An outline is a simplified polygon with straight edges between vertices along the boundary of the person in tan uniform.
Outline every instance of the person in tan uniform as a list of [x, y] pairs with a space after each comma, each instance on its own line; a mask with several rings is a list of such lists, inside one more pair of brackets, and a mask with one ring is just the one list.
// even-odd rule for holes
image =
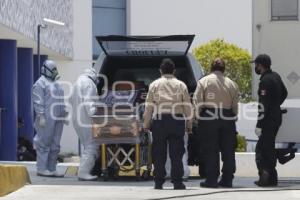
[[[235, 122], [237, 118], [238, 110], [239, 92], [237, 84], [224, 75], [225, 67], [225, 62], [220, 58], [216, 58], [211, 65], [211, 73], [198, 81], [196, 90], [193, 99], [195, 110], [195, 115], [198, 120], [198, 130], [201, 142], [200, 147], [203, 151], [205, 159], [205, 166], [207, 177], [205, 181], [199, 184], [202, 187], [210, 187], [214, 188], [219, 186], [224, 187], [232, 187], [232, 182], [236, 168], [235, 165], [236, 130]], [[219, 165], [219, 151], [221, 153], [223, 164], [221, 180], [218, 182], [220, 172]]]
[[163, 189], [166, 174], [165, 165], [167, 157], [167, 144], [169, 144], [169, 151], [171, 162], [171, 178], [174, 185], [174, 189], [185, 189], [185, 185], [182, 183], [183, 171], [183, 166], [182, 159], [185, 151], [184, 146], [184, 138], [185, 132], [191, 133], [192, 127], [193, 110], [187, 87], [183, 82], [179, 80], [174, 76], [175, 70], [175, 64], [171, 59], [167, 58], [162, 61], [160, 67], [161, 77], [150, 84], [145, 104], [144, 121], [144, 126], [145, 131], [152, 131], [153, 141], [153, 150], [152, 152], [155, 172], [154, 177], [155, 185], [154, 189]]

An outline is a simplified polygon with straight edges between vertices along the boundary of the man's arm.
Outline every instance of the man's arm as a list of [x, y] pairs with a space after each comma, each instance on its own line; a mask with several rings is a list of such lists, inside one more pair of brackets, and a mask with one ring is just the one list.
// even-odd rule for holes
[[98, 98], [99, 98], [97, 93], [97, 89], [95, 85], [89, 85], [87, 84], [81, 89], [84, 103], [84, 105], [83, 105], [88, 115], [91, 117], [96, 113], [97, 109], [96, 105]]
[[200, 80], [199, 80], [197, 84], [197, 86], [193, 96], [193, 100], [195, 115], [195, 117], [199, 117], [200, 116], [201, 108], [202, 106], [203, 108], [204, 98], [204, 88]]
[[38, 81], [33, 85], [32, 92], [32, 98], [34, 110], [37, 115], [41, 114], [45, 114], [45, 99], [44, 101], [45, 95], [44, 88], [41, 82], [42, 81]]
[[239, 94], [239, 89], [237, 84], [235, 83], [234, 83], [232, 101], [232, 108], [233, 112], [235, 115], [236, 117], [238, 114], [238, 110]]
[[145, 110], [143, 116], [144, 120], [143, 127], [145, 129], [149, 129], [150, 127], [151, 122], [154, 108], [154, 100], [153, 98], [154, 94], [153, 87], [152, 83], [149, 87], [149, 90], [146, 98], [145, 105]]
[[192, 107], [190, 95], [189, 95], [187, 87], [184, 84], [183, 93], [183, 101], [184, 105], [183, 103], [184, 112], [187, 122], [186, 127], [187, 125], [187, 131], [190, 132], [192, 131], [193, 114], [193, 107]]
[[280, 105], [281, 104], [284, 102], [288, 95], [288, 93], [287, 89], [282, 80], [281, 79], [281, 84], [282, 92]]
[[258, 119], [257, 126], [255, 127], [262, 128], [262, 125], [264, 117], [269, 114], [269, 107], [271, 100], [271, 93], [270, 95], [271, 90], [268, 83], [267, 82], [262, 80], [259, 85], [258, 93], [259, 97], [258, 114]]

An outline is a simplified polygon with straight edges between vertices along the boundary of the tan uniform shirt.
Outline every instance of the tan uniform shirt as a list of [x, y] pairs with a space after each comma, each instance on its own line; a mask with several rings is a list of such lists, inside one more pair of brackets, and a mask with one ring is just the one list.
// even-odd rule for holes
[[192, 120], [193, 114], [192, 110], [193, 110], [190, 97], [188, 91], [187, 86], [181, 81], [176, 78], [172, 75], [163, 75], [162, 77], [156, 80], [150, 84], [149, 89], [147, 96], [145, 105], [144, 120], [144, 128], [150, 128], [150, 125], [153, 115], [158, 114], [183, 114], [187, 120], [187, 128], [190, 129], [192, 128]]
[[234, 114], [238, 115], [238, 110], [239, 92], [237, 84], [229, 78], [224, 76], [222, 72], [216, 71], [198, 81], [196, 90], [193, 97], [193, 102], [196, 109], [201, 113], [201, 108], [205, 107], [212, 108], [217, 108], [232, 109]]

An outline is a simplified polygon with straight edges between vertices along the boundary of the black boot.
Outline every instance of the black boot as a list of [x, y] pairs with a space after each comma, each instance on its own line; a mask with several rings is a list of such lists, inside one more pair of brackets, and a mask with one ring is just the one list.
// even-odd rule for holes
[[180, 183], [175, 183], [174, 186], [174, 190], [185, 190], [186, 188], [186, 187], [182, 182]]
[[259, 180], [254, 182], [257, 186], [262, 187], [266, 187], [273, 186], [270, 183], [270, 176], [269, 172], [268, 172], [264, 170], [263, 171], [259, 173]]
[[200, 183], [200, 187], [209, 188], [218, 188], [218, 184], [216, 182], [215, 184], [209, 183], [205, 181]]
[[163, 189], [163, 183], [156, 183], [155, 181], [155, 184], [154, 189], [161, 190]]
[[271, 174], [270, 172], [269, 182], [270, 186], [277, 186], [278, 184], [278, 176], [276, 168], [274, 171], [273, 170]]
[[227, 174], [222, 174], [221, 180], [218, 182], [218, 185], [221, 187], [228, 188], [232, 188], [232, 181], [234, 177], [234, 175], [230, 174], [231, 175]]
[[232, 188], [232, 179], [231, 181], [222, 179], [218, 182], [218, 185], [221, 187], [228, 188]]

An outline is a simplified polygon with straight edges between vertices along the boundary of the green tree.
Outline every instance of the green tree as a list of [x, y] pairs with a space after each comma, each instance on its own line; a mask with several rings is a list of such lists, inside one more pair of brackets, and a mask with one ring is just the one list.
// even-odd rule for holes
[[251, 100], [251, 65], [250, 63], [251, 57], [248, 51], [237, 46], [233, 44], [228, 43], [221, 39], [211, 40], [209, 43], [200, 46], [193, 49], [193, 53], [198, 61], [204, 69], [206, 73], [210, 72], [211, 63], [215, 58], [219, 57], [225, 60], [226, 64], [226, 69], [225, 74], [234, 81], [238, 84], [240, 90], [241, 96], [241, 102], [247, 102]]
[[237, 137], [237, 145], [235, 151], [238, 152], [246, 152], [247, 148], [247, 144], [246, 139], [245, 137], [238, 134]]

